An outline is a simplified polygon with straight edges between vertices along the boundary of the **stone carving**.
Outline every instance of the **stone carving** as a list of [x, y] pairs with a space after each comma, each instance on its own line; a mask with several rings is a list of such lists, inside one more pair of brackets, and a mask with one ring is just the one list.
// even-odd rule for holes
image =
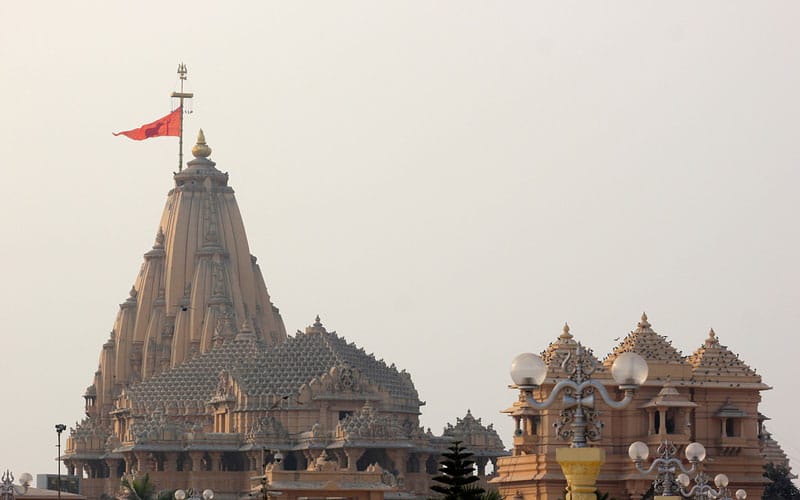
[[346, 417], [337, 425], [337, 438], [347, 441], [360, 440], [390, 439], [391, 440], [407, 438], [407, 434], [398, 420], [394, 415], [376, 413], [371, 404], [367, 402], [358, 413]]
[[250, 443], [273, 441], [288, 441], [289, 435], [279, 420], [272, 416], [267, 416], [262, 418], [252, 425], [249, 431], [246, 433], [245, 440]]
[[500, 451], [504, 449], [503, 443], [492, 424], [485, 426], [481, 423], [481, 418], [476, 419], [468, 408], [465, 418], [458, 418], [455, 426], [449, 423], [444, 430], [443, 435], [453, 438], [464, 443], [465, 447], [475, 450], [482, 449]]
[[215, 394], [217, 398], [227, 398], [230, 393], [230, 387], [231, 383], [229, 371], [222, 369], [218, 376], [218, 381]]
[[335, 460], [331, 460], [324, 449], [320, 455], [314, 462], [313, 470], [320, 472], [334, 472], [339, 470], [338, 464]]
[[338, 376], [335, 385], [336, 392], [349, 391], [357, 392], [360, 388], [358, 385], [353, 369], [347, 366], [344, 366], [338, 369]]
[[131, 437], [135, 444], [139, 444], [158, 441], [174, 441], [183, 439], [185, 433], [189, 431], [189, 427], [181, 421], [167, 420], [163, 408], [157, 407], [148, 415], [134, 420], [130, 427]]

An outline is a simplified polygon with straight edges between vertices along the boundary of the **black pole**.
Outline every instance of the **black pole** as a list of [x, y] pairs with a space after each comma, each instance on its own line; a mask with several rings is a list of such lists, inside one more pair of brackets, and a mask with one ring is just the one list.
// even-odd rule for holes
[[62, 499], [61, 498], [61, 434], [67, 427], [63, 424], [56, 424], [55, 429], [57, 433], [58, 439], [57, 445], [58, 453], [58, 464], [57, 487], [57, 496], [58, 500]]

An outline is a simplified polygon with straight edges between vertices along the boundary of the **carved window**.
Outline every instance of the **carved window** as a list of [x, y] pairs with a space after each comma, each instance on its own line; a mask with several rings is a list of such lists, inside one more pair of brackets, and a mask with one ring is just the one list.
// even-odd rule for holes
[[740, 419], [734, 418], [728, 418], [723, 420], [724, 432], [724, 436], [729, 437], [736, 437], [740, 436], [741, 432], [741, 423]]
[[214, 432], [221, 433], [229, 432], [228, 427], [229, 423], [228, 418], [228, 414], [226, 411], [222, 411], [215, 414], [214, 427]]
[[677, 409], [670, 408], [663, 412], [664, 418], [664, 428], [662, 433], [662, 411], [657, 411], [653, 412], [654, 423], [653, 427], [656, 434], [676, 434]]

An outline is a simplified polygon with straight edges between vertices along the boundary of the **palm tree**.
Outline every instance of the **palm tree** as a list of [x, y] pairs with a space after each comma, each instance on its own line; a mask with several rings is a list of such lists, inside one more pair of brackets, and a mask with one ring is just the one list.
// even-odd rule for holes
[[120, 484], [127, 497], [133, 500], [156, 500], [156, 485], [151, 481], [148, 473], [146, 473], [142, 476], [138, 477], [123, 477]]

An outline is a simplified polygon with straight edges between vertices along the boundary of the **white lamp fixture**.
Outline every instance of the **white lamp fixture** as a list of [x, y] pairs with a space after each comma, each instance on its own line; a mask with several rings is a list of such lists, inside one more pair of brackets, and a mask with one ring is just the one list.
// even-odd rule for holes
[[522, 392], [528, 405], [539, 410], [552, 406], [560, 394], [564, 392], [561, 419], [555, 424], [559, 438], [571, 440], [571, 448], [582, 448], [587, 446], [587, 440], [595, 441], [601, 438], [602, 423], [597, 419], [594, 407], [595, 395], [599, 395], [611, 409], [622, 409], [632, 401], [636, 389], [647, 380], [648, 368], [646, 361], [636, 353], [628, 352], [618, 355], [613, 364], [611, 371], [614, 379], [624, 393], [623, 399], [618, 401], [613, 399], [603, 384], [591, 379], [591, 375], [596, 369], [596, 360], [579, 342], [574, 353], [569, 353], [561, 363], [562, 368], [569, 378], [557, 380], [549, 396], [541, 402], [534, 399], [533, 391], [545, 382], [548, 366], [538, 355], [531, 353], [524, 353], [517, 356], [512, 361], [510, 374], [515, 387]]
[[[665, 440], [659, 446], [657, 450], [657, 457], [653, 461], [649, 468], [645, 469], [642, 465], [647, 459], [649, 455], [648, 447], [645, 442], [637, 441], [629, 446], [628, 454], [637, 469], [644, 474], [648, 474], [657, 469], [658, 473], [657, 478], [653, 483], [655, 491], [660, 493], [664, 496], [672, 496], [674, 491], [688, 486], [690, 479], [689, 475], [695, 472], [697, 464], [705, 459], [706, 454], [704, 446], [700, 443], [694, 442], [686, 446], [685, 454], [692, 466], [688, 469], [684, 466], [680, 459], [676, 457], [677, 447], [672, 443]], [[675, 474], [677, 470], [683, 471], [676, 478]]]

